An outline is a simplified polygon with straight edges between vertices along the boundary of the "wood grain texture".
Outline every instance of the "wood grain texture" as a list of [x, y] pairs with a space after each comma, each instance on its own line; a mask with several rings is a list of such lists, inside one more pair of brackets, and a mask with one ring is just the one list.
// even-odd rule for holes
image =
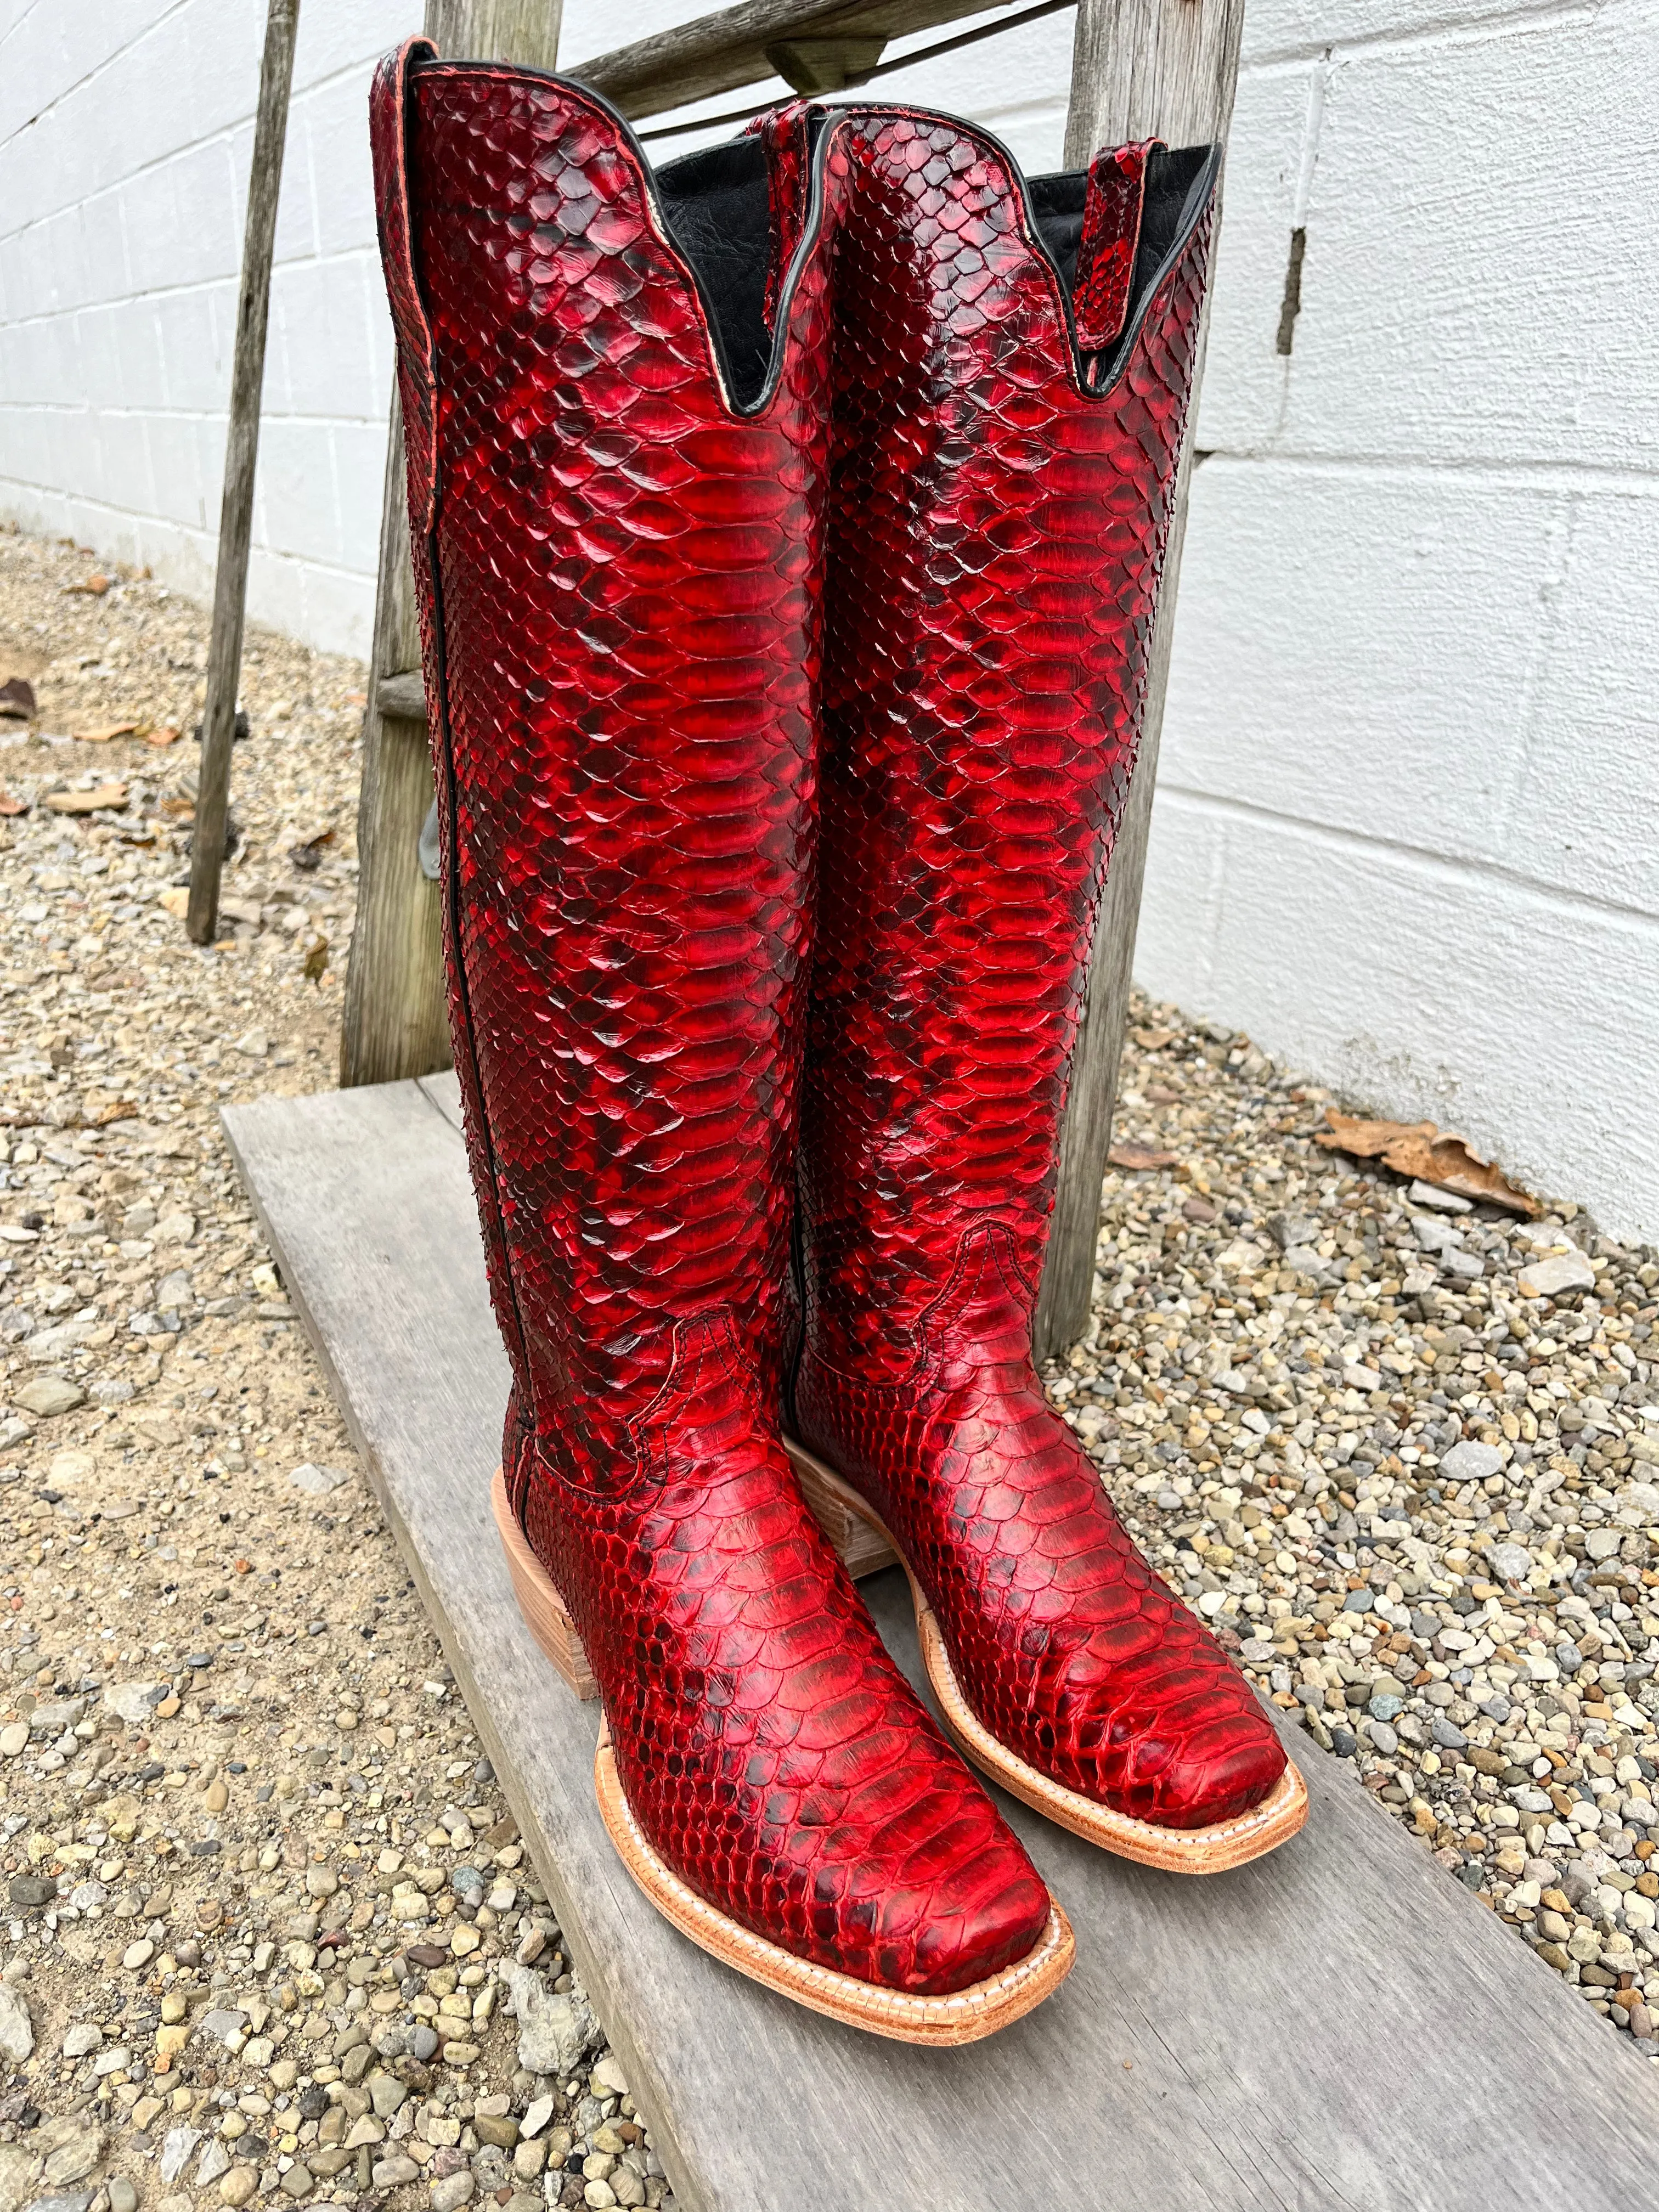
[[[433, 798], [409, 532], [401, 413], [394, 386], [384, 492], [376, 605], [358, 815], [359, 894], [348, 969], [340, 1058], [341, 1083], [348, 1088], [419, 1076], [447, 1066], [451, 1056], [445, 1001], [438, 888], [422, 875], [417, 857], [418, 836]], [[447, 59], [502, 59], [550, 70], [556, 64], [561, 0], [428, 0], [423, 30]]]
[[[1058, 1186], [1034, 1331], [1039, 1358], [1059, 1356], [1089, 1327], [1103, 1180], [1109, 1145], [1128, 1003], [1175, 619], [1192, 461], [1190, 425], [1196, 418], [1205, 357], [1206, 300], [1158, 605], [1150, 651], [1139, 754], [1121, 820], [1098, 921], [1060, 1140]], [[1084, 167], [1098, 147], [1159, 136], [1173, 147], [1224, 141], [1233, 110], [1244, 0], [1080, 0], [1076, 27], [1065, 157], [1068, 166]]]
[[[1000, 1800], [1077, 1929], [1078, 1966], [1054, 1997], [1005, 2034], [960, 2052], [913, 2051], [844, 2030], [730, 1974], [676, 1934], [638, 1894], [610, 1848], [592, 1792], [598, 1709], [579, 1704], [551, 1674], [519, 1614], [489, 1513], [507, 1374], [489, 1310], [465, 1154], [438, 1079], [229, 1109], [224, 1120], [249, 1189], [570, 1943], [687, 2211], [1026, 2212], [1047, 2206], [1194, 2212], [1516, 2212], [1560, 2203], [1576, 2212], [1627, 2212], [1650, 2202], [1659, 2094], [1653, 2071], [1357, 1787], [1351, 1770], [1295, 1738], [1312, 1802], [1304, 1832], [1265, 1861], [1200, 1884], [1112, 1859], [1007, 1800]], [[893, 1570], [859, 1585], [899, 1662], [918, 1677], [913, 1615], [903, 1576]]]
[[1064, 152], [1066, 167], [1084, 167], [1099, 147], [1161, 136], [1172, 147], [1224, 141], [1233, 107], [1245, 0], [1080, 0], [1074, 29], [1073, 74]]
[[447, 1066], [451, 1057], [444, 988], [440, 888], [422, 875], [416, 854], [420, 829], [434, 795], [422, 679], [418, 672], [419, 645], [411, 572], [400, 410], [394, 393], [384, 494], [380, 574], [358, 811], [358, 900], [348, 968], [342, 1030], [340, 1077], [345, 1088], [421, 1075]]
[[985, 12], [981, 0], [743, 0], [743, 4], [712, 13], [574, 65], [569, 74], [605, 96], [626, 116], [636, 120], [769, 78], [777, 72], [779, 58], [770, 50], [821, 40], [885, 40]]
[[186, 930], [194, 943], [210, 944], [217, 934], [236, 702], [240, 681], [271, 271], [300, 0], [269, 0], [253, 141], [235, 337], [202, 744], [198, 777]]
[[441, 58], [457, 60], [501, 60], [536, 69], [554, 69], [561, 27], [562, 0], [426, 0], [424, 34], [434, 41]]

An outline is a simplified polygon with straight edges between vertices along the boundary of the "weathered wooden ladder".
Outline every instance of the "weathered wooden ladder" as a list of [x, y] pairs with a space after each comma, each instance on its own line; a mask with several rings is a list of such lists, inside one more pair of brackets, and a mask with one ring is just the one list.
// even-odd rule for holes
[[[347, 983], [341, 1076], [347, 1087], [422, 1076], [448, 1065], [437, 890], [419, 866], [416, 842], [432, 797], [406, 514], [401, 425], [394, 395], [386, 472], [359, 820], [360, 896]], [[1141, 753], [1107, 890], [1061, 1143], [1060, 1184], [1038, 1316], [1039, 1349], [1046, 1355], [1073, 1343], [1088, 1325], [1099, 1206], [1128, 998], [1185, 520], [1188, 462], [1184, 458], [1152, 650]], [[568, 71], [635, 121], [779, 76], [800, 92], [830, 94], [883, 73], [882, 52], [892, 38], [988, 13], [982, 0], [749, 0], [577, 65]], [[1244, 0], [1079, 0], [1064, 160], [1080, 167], [1099, 145], [1158, 136], [1174, 146], [1224, 139], [1236, 85]], [[560, 25], [560, 0], [427, 0], [426, 30], [445, 56], [554, 68]], [[1070, 1], [992, 16], [965, 36], [987, 35]]]

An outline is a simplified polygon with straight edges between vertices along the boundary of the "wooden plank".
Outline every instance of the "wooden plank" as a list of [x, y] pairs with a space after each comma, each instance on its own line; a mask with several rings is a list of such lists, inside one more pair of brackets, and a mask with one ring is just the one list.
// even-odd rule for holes
[[216, 938], [237, 692], [240, 681], [272, 260], [300, 0], [269, 0], [251, 166], [230, 398], [202, 744], [198, 766], [186, 928], [191, 941], [206, 945]]
[[[410, 542], [401, 413], [394, 385], [390, 421], [368, 699], [365, 714], [358, 823], [359, 902], [349, 958], [339, 1074], [346, 1088], [419, 1076], [447, 1066], [452, 1055], [444, 997], [439, 888], [422, 875], [417, 856], [419, 833], [433, 798]], [[500, 58], [549, 70], [556, 62], [561, 0], [427, 0], [424, 29], [447, 58]]]
[[[244, 1176], [565, 1930], [687, 2211], [1023, 2212], [1051, 2206], [1154, 2212], [1479, 2212], [1563, 2203], [1577, 2212], [1627, 2212], [1650, 2201], [1659, 2099], [1654, 2072], [1355, 1785], [1352, 1771], [1296, 1739], [1313, 1802], [1304, 1834], [1258, 1866], [1200, 1883], [1111, 1860], [1014, 1805], [1006, 1809], [1076, 1924], [1079, 1964], [1058, 1996], [1010, 2033], [966, 2051], [930, 2053], [858, 2036], [755, 1988], [689, 1946], [635, 1892], [603, 1835], [590, 1788], [597, 1711], [570, 1698], [539, 1656], [513, 1607], [489, 1504], [507, 1373], [490, 1316], [463, 1148], [434, 1080], [231, 1109], [224, 1119]], [[894, 1571], [860, 1585], [895, 1655], [915, 1674], [916, 1653], [902, 1578]]]
[[740, 3], [600, 54], [572, 68], [568, 74], [600, 93], [629, 118], [637, 120], [781, 74], [793, 83], [798, 72], [789, 65], [788, 48], [870, 41], [872, 62], [888, 39], [986, 13], [986, 0], [743, 0]]
[[[1159, 601], [1151, 645], [1139, 754], [1120, 827], [1098, 921], [1060, 1141], [1057, 1192], [1034, 1332], [1039, 1358], [1056, 1357], [1079, 1339], [1089, 1326], [1102, 1186], [1108, 1156], [1128, 1004], [1186, 525], [1192, 441], [1204, 367], [1206, 301]], [[1172, 147], [1224, 141], [1232, 113], [1244, 0], [1080, 0], [1064, 160], [1069, 167], [1084, 167], [1098, 147], [1161, 136]]]

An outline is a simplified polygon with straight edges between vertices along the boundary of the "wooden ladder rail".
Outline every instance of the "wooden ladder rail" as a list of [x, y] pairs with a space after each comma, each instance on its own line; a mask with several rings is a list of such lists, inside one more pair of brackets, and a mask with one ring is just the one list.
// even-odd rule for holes
[[[432, 794], [407, 526], [400, 415], [393, 392], [359, 811], [359, 900], [348, 972], [340, 1071], [343, 1088], [424, 1075], [448, 1065], [437, 888], [422, 874], [416, 847]], [[1152, 647], [1140, 750], [1103, 903], [1061, 1138], [1058, 1192], [1036, 1324], [1040, 1356], [1061, 1353], [1088, 1328], [1100, 1206], [1127, 1013], [1185, 526], [1191, 441], [1204, 354], [1201, 345]], [[635, 121], [781, 75], [799, 91], [831, 92], [863, 81], [891, 38], [987, 13], [980, 0], [744, 0], [742, 3], [595, 58], [569, 70]], [[1244, 0], [1079, 0], [1064, 159], [1080, 167], [1100, 144], [1158, 137], [1176, 146], [1225, 139], [1236, 87]], [[552, 69], [557, 46], [560, 0], [428, 0], [425, 29], [443, 54]]]

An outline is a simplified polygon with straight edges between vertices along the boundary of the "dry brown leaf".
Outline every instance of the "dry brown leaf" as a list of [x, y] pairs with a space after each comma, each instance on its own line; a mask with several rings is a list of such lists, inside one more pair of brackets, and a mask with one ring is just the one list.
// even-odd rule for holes
[[179, 728], [171, 726], [152, 726], [141, 731], [143, 742], [150, 746], [158, 748], [169, 746], [177, 742], [182, 734]]
[[319, 985], [327, 967], [331, 948], [327, 939], [319, 935], [306, 950], [302, 965], [303, 972], [307, 980]]
[[29, 801], [0, 787], [0, 817], [10, 817], [26, 814], [29, 810]]
[[1328, 1131], [1316, 1133], [1315, 1141], [1327, 1149], [1341, 1150], [1359, 1158], [1377, 1158], [1397, 1173], [1431, 1183], [1475, 1201], [1485, 1200], [1532, 1217], [1542, 1212], [1540, 1202], [1510, 1182], [1500, 1169], [1476, 1155], [1462, 1138], [1440, 1131], [1431, 1121], [1409, 1125], [1390, 1121], [1369, 1121], [1346, 1115], [1334, 1108], [1327, 1108]]
[[60, 814], [80, 815], [103, 810], [122, 808], [127, 804], [128, 792], [125, 783], [110, 782], [90, 788], [54, 792], [46, 795], [44, 802], [47, 808]]
[[1130, 1172], [1141, 1172], [1170, 1167], [1176, 1164], [1178, 1157], [1175, 1152], [1147, 1146], [1127, 1140], [1113, 1140], [1109, 1152], [1109, 1160], [1111, 1164]]
[[104, 744], [134, 733], [139, 726], [135, 722], [129, 721], [97, 729], [73, 732], [76, 741], [96, 744]]
[[1166, 1028], [1152, 1028], [1139, 1027], [1134, 1029], [1131, 1033], [1136, 1043], [1144, 1050], [1158, 1050], [1175, 1041], [1177, 1032]]
[[100, 572], [97, 573], [78, 583], [64, 587], [69, 594], [102, 597], [111, 587], [112, 579]]

